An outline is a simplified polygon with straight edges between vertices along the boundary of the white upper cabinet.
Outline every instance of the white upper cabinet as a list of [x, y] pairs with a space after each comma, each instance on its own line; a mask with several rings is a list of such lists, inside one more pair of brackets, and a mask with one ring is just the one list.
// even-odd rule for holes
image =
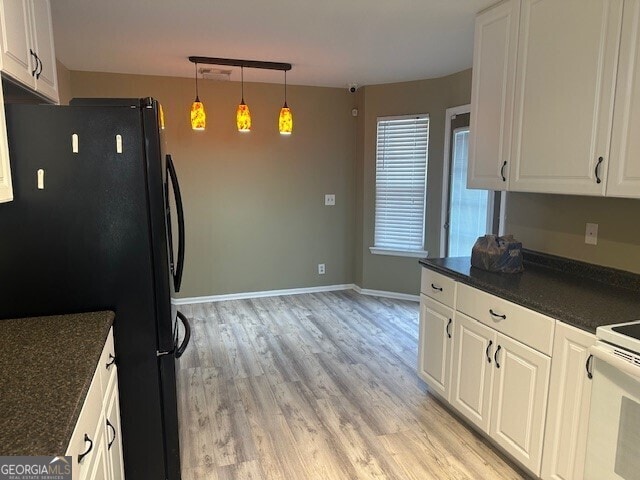
[[516, 94], [510, 176], [510, 190], [552, 193], [604, 195], [609, 155], [617, 65], [624, 0], [522, 0], [516, 75]]
[[13, 78], [26, 85], [31, 85], [35, 89], [35, 79], [32, 72], [35, 72], [36, 61], [34, 56], [29, 52], [31, 48], [29, 2], [24, 0], [2, 0], [0, 4], [0, 17], [2, 32], [2, 54], [3, 72], [7, 72]]
[[468, 187], [492, 190], [506, 190], [508, 186], [509, 159], [512, 133], [514, 91], [520, 4], [520, 0], [508, 0], [478, 15], [475, 24], [475, 32], [471, 108], [468, 177]]
[[634, 134], [640, 129], [640, 0], [507, 0], [479, 14], [476, 19], [472, 91], [471, 133], [467, 187], [496, 190], [640, 198], [640, 136]]
[[607, 196], [626, 197], [640, 197], [640, 129], [640, 0], [625, 0], [624, 13], [620, 51], [612, 140], [606, 192]]
[[33, 49], [37, 54], [40, 64], [40, 68], [36, 75], [36, 90], [40, 93], [53, 100], [58, 103], [57, 69], [52, 28], [50, 2], [47, 0], [32, 0], [33, 36]]
[[2, 50], [3, 72], [21, 84], [33, 90], [51, 100], [57, 103], [58, 97], [56, 65], [50, 7], [49, 0], [0, 0], [0, 27], [2, 31]]
[[[4, 127], [5, 123], [5, 115], [4, 108], [0, 108], [0, 203], [11, 201], [13, 197], [8, 146], [6, 128]], [[0, 105], [4, 105], [4, 100], [1, 85], [0, 86]]]

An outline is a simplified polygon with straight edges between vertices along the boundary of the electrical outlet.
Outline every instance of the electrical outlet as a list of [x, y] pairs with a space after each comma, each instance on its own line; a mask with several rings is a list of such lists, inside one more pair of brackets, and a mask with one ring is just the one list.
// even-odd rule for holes
[[323, 263], [319, 264], [318, 265], [318, 274], [323, 275], [325, 274], [325, 264]]
[[588, 244], [593, 245], [597, 245], [598, 228], [598, 224], [591, 223], [587, 223], [586, 226], [585, 239], [585, 243]]
[[335, 194], [325, 194], [325, 206], [335, 206], [336, 203]]

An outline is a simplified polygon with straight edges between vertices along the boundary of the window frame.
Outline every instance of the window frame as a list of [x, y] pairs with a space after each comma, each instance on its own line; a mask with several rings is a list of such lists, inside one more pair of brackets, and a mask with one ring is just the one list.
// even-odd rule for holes
[[[387, 255], [405, 257], [412, 257], [419, 258], [428, 256], [428, 252], [425, 250], [426, 234], [427, 202], [428, 180], [429, 150], [431, 119], [429, 113], [421, 113], [419, 114], [413, 114], [386, 116], [382, 116], [376, 117], [376, 137], [374, 180], [374, 233], [373, 246], [369, 247], [370, 253], [378, 255]], [[425, 166], [424, 181], [424, 189], [422, 203], [422, 248], [418, 249], [401, 248], [397, 248], [375, 245], [377, 224], [376, 220], [378, 208], [378, 153], [380, 147], [378, 143], [379, 130], [381, 121], [406, 120], [411, 119], [426, 119], [426, 146], [424, 162]]]

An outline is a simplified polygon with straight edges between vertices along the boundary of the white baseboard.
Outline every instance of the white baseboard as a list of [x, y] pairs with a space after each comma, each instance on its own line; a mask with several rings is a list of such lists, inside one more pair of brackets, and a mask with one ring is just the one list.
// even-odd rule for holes
[[226, 301], [227, 300], [236, 300], [277, 296], [334, 291], [349, 290], [357, 288], [354, 284], [340, 284], [338, 285], [332, 285], [312, 287], [288, 289], [237, 293], [207, 296], [172, 299], [172, 303], [176, 305], [195, 304], [202, 303]]
[[401, 293], [385, 291], [368, 289], [364, 289], [354, 284], [354, 290], [358, 293], [363, 295], [374, 296], [396, 299], [419, 302], [420, 298], [419, 295], [416, 295]]
[[218, 295], [172, 299], [173, 305], [199, 304], [200, 303], [217, 302], [229, 300], [236, 300], [277, 296], [336, 291], [353, 290], [360, 294], [365, 295], [419, 302], [419, 295], [415, 295], [385, 291], [368, 289], [364, 289], [357, 285], [353, 284], [340, 284], [334, 285], [290, 289], [263, 291], [249, 292]]

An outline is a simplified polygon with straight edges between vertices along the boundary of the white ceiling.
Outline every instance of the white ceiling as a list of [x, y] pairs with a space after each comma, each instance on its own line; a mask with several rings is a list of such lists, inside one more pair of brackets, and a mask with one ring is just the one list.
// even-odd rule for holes
[[[287, 79], [290, 84], [342, 87], [350, 83], [365, 85], [414, 80], [441, 76], [469, 68], [472, 62], [474, 14], [496, 0], [182, 0], [51, 0], [57, 58], [69, 69], [76, 70], [190, 77], [194, 76], [194, 65], [186, 59], [191, 55], [293, 63]], [[283, 72], [245, 69], [245, 81], [282, 82]], [[239, 69], [234, 67], [231, 80], [239, 80]]]

